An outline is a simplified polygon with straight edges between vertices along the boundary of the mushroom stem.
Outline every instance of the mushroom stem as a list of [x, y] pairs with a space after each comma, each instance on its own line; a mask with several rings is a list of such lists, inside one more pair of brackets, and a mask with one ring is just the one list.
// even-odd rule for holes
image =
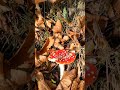
[[60, 72], [60, 81], [62, 79], [64, 72], [64, 64], [59, 64]]

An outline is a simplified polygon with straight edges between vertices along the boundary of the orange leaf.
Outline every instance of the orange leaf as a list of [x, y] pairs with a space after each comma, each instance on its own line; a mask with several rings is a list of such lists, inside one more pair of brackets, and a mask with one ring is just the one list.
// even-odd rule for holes
[[59, 19], [58, 19], [54, 27], [53, 26], [53, 31], [54, 33], [58, 33], [62, 32], [62, 25]]

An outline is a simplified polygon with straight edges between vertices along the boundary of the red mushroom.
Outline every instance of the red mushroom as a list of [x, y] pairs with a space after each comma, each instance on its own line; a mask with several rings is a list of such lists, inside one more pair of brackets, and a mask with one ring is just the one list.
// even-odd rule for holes
[[90, 63], [86, 62], [86, 66], [85, 79], [85, 83], [86, 87], [87, 87], [92, 84], [94, 83], [94, 82], [97, 78], [98, 73], [97, 72], [97, 67], [94, 65]]
[[60, 70], [60, 79], [61, 81], [64, 71], [64, 66], [65, 64], [69, 64], [73, 62], [74, 62], [74, 61], [76, 57], [75, 52], [69, 52], [66, 50], [57, 50], [52, 52], [51, 52], [49, 56], [48, 55], [48, 60], [53, 62], [57, 62], [55, 63], [59, 64]]

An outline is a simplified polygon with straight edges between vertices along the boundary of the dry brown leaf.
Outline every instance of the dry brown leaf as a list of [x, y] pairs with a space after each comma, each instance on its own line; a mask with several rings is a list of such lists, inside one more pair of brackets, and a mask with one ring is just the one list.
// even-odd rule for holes
[[54, 47], [60, 49], [61, 50], [65, 48], [60, 44], [60, 42], [59, 38], [56, 38], [54, 43]]
[[36, 5], [37, 4], [47, 1], [45, 0], [36, 0], [34, 1]]
[[51, 35], [51, 37], [49, 37], [49, 43], [47, 47], [47, 49], [48, 51], [50, 47], [51, 49], [51, 45], [52, 47], [54, 43], [54, 39]]
[[24, 4], [24, 0], [16, 0], [14, 1], [18, 4], [22, 4], [23, 5]]
[[52, 4], [57, 3], [59, 3], [64, 0], [50, 0], [48, 1], [52, 3]]
[[88, 13], [86, 13], [86, 16], [87, 20], [92, 21], [94, 20], [99, 21], [101, 19], [102, 20], [106, 20], [104, 21], [108, 20], [108, 18], [104, 16], [93, 15]]
[[45, 80], [45, 81], [51, 89], [51, 90], [55, 90], [56, 89], [56, 85], [54, 84], [49, 80]]
[[71, 50], [75, 50], [73, 49], [77, 46], [76, 45], [75, 43], [71, 43], [70, 46], [69, 50], [70, 49]]
[[46, 24], [50, 29], [51, 27], [51, 25], [52, 21], [50, 20], [46, 20]]
[[47, 46], [49, 45], [50, 41], [48, 38], [40, 51], [36, 51], [38, 52], [36, 53], [38, 56], [44, 54], [46, 51], [47, 53]]
[[58, 37], [60, 41], [62, 38], [62, 37], [61, 33], [58, 33]]
[[3, 12], [11, 11], [9, 10], [11, 9], [6, 6], [4, 6], [0, 5], [0, 13], [5, 13]]
[[81, 28], [85, 25], [85, 16], [80, 17], [82, 16], [78, 16], [74, 19], [76, 19], [77, 23], [76, 27], [77, 25], [80, 29]]
[[8, 29], [8, 27], [6, 22], [6, 18], [2, 15], [0, 15], [0, 28], [3, 28], [6, 32]]
[[5, 6], [6, 4], [6, 0], [0, 0], [0, 5], [1, 5]]
[[55, 25], [52, 30], [53, 30], [54, 33], [61, 33], [62, 31], [62, 25], [59, 19], [58, 19]]
[[115, 0], [113, 6], [117, 14], [120, 16], [120, 1], [119, 0]]
[[64, 36], [62, 40], [64, 41], [68, 41], [69, 40], [69, 36]]
[[61, 33], [54, 33], [54, 37], [59, 39], [60, 41], [62, 38], [62, 37]]
[[37, 17], [35, 21], [35, 25], [36, 27], [40, 27], [45, 28], [44, 21], [44, 19], [41, 13], [41, 10], [36, 10], [35, 13], [37, 16]]
[[43, 46], [41, 50], [36, 52], [38, 58], [39, 55], [42, 55], [46, 53], [49, 49], [49, 47], [50, 49], [52, 45], [53, 47], [54, 42], [54, 38], [52, 36], [48, 38]]
[[39, 55], [39, 61], [44, 62], [46, 62], [48, 60], [46, 56], [42, 55]]
[[[24, 64], [19, 65], [18, 68], [24, 68], [25, 69], [32, 68], [32, 67], [34, 64], [34, 62], [29, 60], [27, 61], [25, 61]], [[35, 59], [35, 56], [34, 57]]]
[[79, 33], [76, 33], [72, 31], [68, 30], [66, 31], [68, 32], [66, 32], [69, 37], [73, 40], [74, 40], [74, 37], [79, 37]]
[[74, 69], [70, 71], [65, 71], [62, 79], [58, 85], [56, 89], [57, 90], [70, 90], [72, 83], [72, 82], [76, 76], [76, 69]]
[[0, 81], [1, 82], [0, 85], [0, 90], [14, 90], [15, 88], [14, 89], [4, 80], [2, 81]]
[[55, 40], [55, 43], [59, 43], [60, 41], [57, 37]]
[[59, 43], [54, 43], [54, 47], [60, 49], [61, 50], [65, 48]]
[[47, 84], [44, 79], [44, 77], [42, 73], [37, 71], [36, 77], [38, 86], [38, 90], [51, 90], [49, 86]]
[[52, 3], [54, 3], [59, 0], [48, 0]]
[[104, 37], [97, 37], [96, 39], [97, 45], [100, 46], [98, 47], [103, 49], [106, 48], [108, 44]]
[[39, 67], [42, 63], [38, 60], [39, 59], [35, 57], [35, 67]]
[[14, 90], [12, 88], [8, 83], [4, 77], [3, 66], [3, 55], [0, 51], [0, 90]]
[[76, 80], [75, 78], [72, 84], [71, 89], [72, 90], [77, 90], [78, 88], [78, 86], [80, 79], [76, 78]]
[[29, 79], [30, 81], [30, 76], [27, 72], [20, 70], [11, 69], [11, 81], [18, 85], [20, 85], [24, 84], [28, 82]]
[[36, 27], [40, 27], [45, 28], [43, 16], [42, 18], [42, 15], [39, 15], [37, 20], [35, 21], [35, 25]]
[[36, 48], [35, 51], [35, 67], [39, 67], [42, 63], [43, 62], [39, 61], [39, 56], [36, 51]]
[[87, 41], [85, 47], [86, 45], [85, 50], [86, 55], [91, 54], [91, 53], [94, 49], [95, 46], [93, 40], [89, 40], [88, 43]]
[[78, 86], [78, 90], [85, 90], [85, 81], [81, 80]]

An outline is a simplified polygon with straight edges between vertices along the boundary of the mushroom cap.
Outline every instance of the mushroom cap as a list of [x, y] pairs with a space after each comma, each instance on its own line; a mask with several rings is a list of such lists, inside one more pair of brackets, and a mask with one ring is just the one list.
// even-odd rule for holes
[[86, 66], [85, 79], [85, 85], [88, 86], [94, 83], [94, 82], [97, 78], [98, 72], [97, 71], [97, 67], [93, 64], [86, 62]]
[[69, 52], [66, 50], [57, 50], [52, 52], [51, 52], [49, 56], [48, 55], [48, 60], [51, 61], [55, 62], [59, 64], [69, 64], [73, 62], [74, 62], [74, 61], [76, 58], [76, 56], [74, 52]]

